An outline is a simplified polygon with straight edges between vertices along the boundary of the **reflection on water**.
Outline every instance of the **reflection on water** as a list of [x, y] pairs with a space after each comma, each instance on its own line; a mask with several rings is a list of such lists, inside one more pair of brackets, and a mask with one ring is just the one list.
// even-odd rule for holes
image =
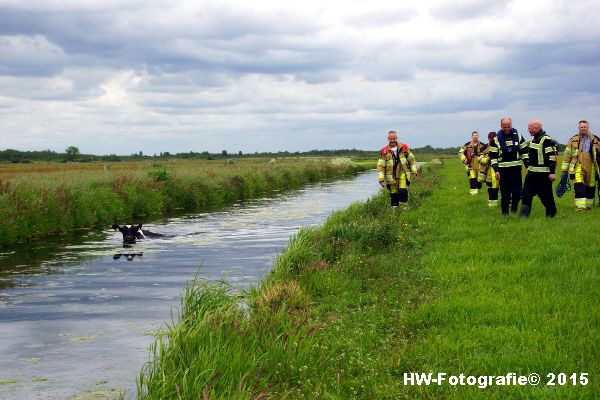
[[113, 255], [113, 259], [116, 260], [121, 259], [119, 258], [123, 257], [129, 261], [133, 261], [134, 258], [143, 256], [143, 253], [139, 252], [140, 253], [117, 253]]
[[125, 389], [129, 397], [134, 395], [136, 377], [149, 355], [148, 347], [165, 320], [170, 323], [173, 309], [178, 307], [180, 294], [185, 284], [198, 272], [201, 279], [216, 280], [225, 277], [231, 284], [241, 288], [257, 283], [270, 269], [274, 258], [285, 249], [291, 235], [303, 226], [319, 224], [335, 209], [344, 208], [352, 202], [368, 198], [379, 190], [374, 174], [370, 172], [351, 179], [319, 184], [277, 197], [238, 204], [224, 211], [182, 216], [144, 224], [150, 231], [166, 234], [164, 238], [141, 240], [131, 247], [123, 248], [121, 234], [107, 227], [106, 232], [83, 232], [75, 238], [47, 241], [17, 248], [0, 254], [0, 398], [31, 399], [63, 399], [87, 392], [115, 394], [114, 389]]

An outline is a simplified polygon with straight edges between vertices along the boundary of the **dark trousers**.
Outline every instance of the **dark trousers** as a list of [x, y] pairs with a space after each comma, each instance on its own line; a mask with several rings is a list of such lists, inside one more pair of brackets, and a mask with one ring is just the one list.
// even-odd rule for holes
[[409, 195], [408, 194], [408, 189], [404, 188], [401, 188], [394, 192], [390, 189], [392, 189], [390, 185], [387, 185], [387, 187], [390, 192], [391, 206], [394, 207], [399, 205], [399, 203], [407, 203]]
[[501, 195], [501, 209], [503, 214], [509, 214], [509, 206], [512, 212], [517, 212], [522, 193], [522, 183], [521, 166], [499, 168], [500, 174], [500, 181], [499, 183]]
[[469, 185], [470, 189], [481, 189], [482, 187], [482, 183], [480, 182], [475, 178], [470, 178], [469, 181]]
[[544, 206], [546, 211], [546, 216], [554, 217], [557, 211], [553, 195], [552, 183], [549, 179], [549, 173], [531, 172], [526, 174], [523, 190], [522, 201], [524, 209], [526, 208], [528, 214], [531, 208], [533, 198], [537, 195]]
[[499, 189], [497, 188], [488, 187], [488, 200], [498, 200], [498, 193]]
[[582, 182], [577, 182], [573, 184], [576, 199], [577, 198], [584, 198], [591, 199], [593, 202], [595, 195], [595, 189], [597, 189], [593, 186], [587, 186]]
[[395, 193], [390, 193], [391, 203], [392, 206], [397, 206], [401, 203], [407, 203], [408, 201], [408, 190], [406, 189], [399, 189], [399, 191]]

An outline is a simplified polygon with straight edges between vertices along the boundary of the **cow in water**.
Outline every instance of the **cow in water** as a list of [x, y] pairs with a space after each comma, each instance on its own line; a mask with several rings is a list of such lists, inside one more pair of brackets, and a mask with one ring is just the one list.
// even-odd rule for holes
[[154, 238], [158, 238], [165, 237], [165, 235], [154, 233], [148, 230], [142, 229], [142, 224], [134, 225], [128, 224], [121, 226], [113, 223], [112, 228], [116, 231], [120, 231], [123, 236], [123, 242], [126, 244], [131, 244], [135, 243], [137, 239]]

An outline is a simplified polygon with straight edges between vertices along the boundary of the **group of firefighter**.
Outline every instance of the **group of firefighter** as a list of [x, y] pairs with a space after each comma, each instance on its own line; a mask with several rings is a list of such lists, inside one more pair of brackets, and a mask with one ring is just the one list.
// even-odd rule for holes
[[[520, 215], [526, 217], [530, 215], [533, 197], [538, 196], [546, 211], [546, 216], [555, 217], [556, 211], [552, 182], [556, 180], [556, 172], [558, 160], [557, 143], [544, 131], [540, 120], [533, 120], [528, 123], [528, 130], [532, 138], [528, 143], [513, 127], [511, 119], [506, 117], [501, 120], [501, 129], [497, 132], [489, 132], [487, 144], [480, 142], [478, 132], [473, 132], [470, 140], [461, 147], [458, 154], [465, 167], [469, 181], [470, 195], [477, 195], [485, 182], [488, 189], [488, 207], [496, 207], [498, 203], [498, 191], [501, 195], [500, 203], [502, 214], [517, 213], [520, 200], [522, 200]], [[564, 152], [559, 183], [556, 187], [556, 193], [560, 198], [570, 187], [569, 179], [573, 184], [576, 210], [589, 210], [593, 207], [596, 189], [599, 184], [600, 160], [600, 139], [589, 131], [589, 123], [581, 119], [578, 126], [578, 133], [571, 137]], [[522, 181], [522, 169], [524, 165], [526, 171], [525, 182]]]

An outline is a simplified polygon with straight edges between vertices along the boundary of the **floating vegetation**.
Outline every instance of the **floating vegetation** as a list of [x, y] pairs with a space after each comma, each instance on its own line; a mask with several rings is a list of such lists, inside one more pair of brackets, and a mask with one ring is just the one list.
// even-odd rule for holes
[[124, 391], [121, 389], [117, 389], [111, 388], [113, 389], [101, 389], [84, 392], [76, 395], [70, 398], [70, 400], [109, 400], [120, 399], [124, 398]]
[[85, 335], [73, 337], [69, 339], [72, 342], [87, 342], [94, 341], [98, 338], [100, 334], [98, 332], [97, 334], [89, 335]]

